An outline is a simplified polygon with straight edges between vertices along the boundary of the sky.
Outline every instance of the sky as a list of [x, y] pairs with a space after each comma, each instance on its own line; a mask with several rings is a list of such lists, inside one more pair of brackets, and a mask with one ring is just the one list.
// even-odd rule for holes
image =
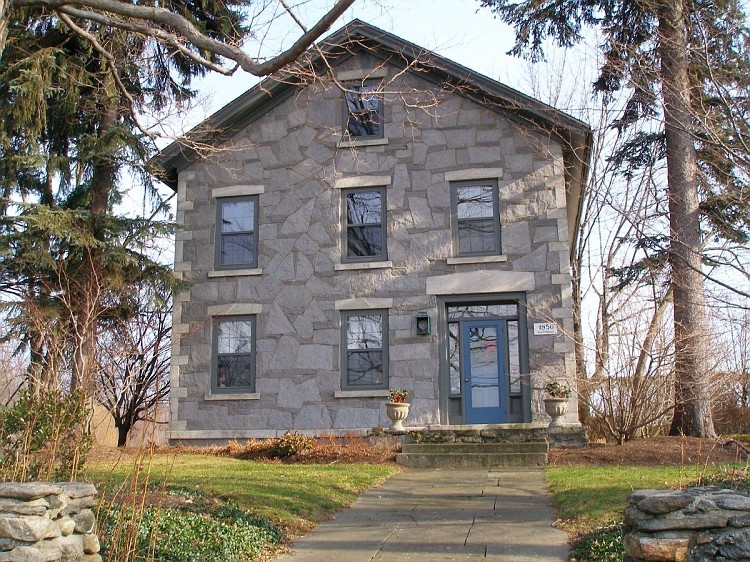
[[[513, 46], [513, 30], [492, 16], [489, 10], [479, 10], [479, 1], [472, 0], [356, 0], [353, 6], [331, 28], [332, 33], [355, 18], [380, 28], [488, 76], [512, 85], [513, 71], [521, 72], [523, 62], [504, 54]], [[202, 119], [219, 109], [257, 83], [258, 79], [238, 70], [235, 76], [229, 78], [214, 74], [197, 83], [200, 93], [208, 99], [198, 114]], [[267, 33], [257, 41], [248, 42], [245, 49], [252, 54], [266, 55], [275, 53], [280, 46], [287, 46], [299, 36], [298, 30], [288, 18], [280, 17], [270, 26], [260, 26]], [[333, 0], [309, 0], [294, 10], [310, 26], [324, 10], [333, 4]], [[258, 16], [259, 22], [268, 21], [274, 14], [267, 10]], [[269, 4], [278, 8], [279, 4], [273, 0]]]
[[[353, 19], [359, 19], [517, 89], [530, 93], [525, 82], [525, 62], [505, 54], [513, 45], [513, 29], [495, 18], [488, 9], [479, 10], [480, 3], [476, 0], [356, 0], [353, 5], [331, 28], [324, 36], [334, 32]], [[239, 70], [232, 76], [228, 77], [213, 73], [193, 83], [200, 100], [190, 112], [171, 121], [170, 132], [175, 138], [201, 122], [256, 84], [260, 79]], [[261, 57], [272, 56], [295, 41], [300, 35], [299, 29], [289, 17], [282, 14], [281, 4], [276, 0], [260, 0], [255, 4], [267, 7], [252, 16], [259, 31], [257, 39], [246, 42], [245, 51]], [[308, 28], [334, 4], [334, 0], [300, 0], [294, 4], [295, 13]], [[143, 203], [142, 191], [135, 186], [126, 193], [122, 208], [127, 210], [141, 208]], [[168, 188], [160, 185], [160, 191], [166, 196], [172, 194]], [[160, 145], [165, 146], [174, 139], [165, 139]]]

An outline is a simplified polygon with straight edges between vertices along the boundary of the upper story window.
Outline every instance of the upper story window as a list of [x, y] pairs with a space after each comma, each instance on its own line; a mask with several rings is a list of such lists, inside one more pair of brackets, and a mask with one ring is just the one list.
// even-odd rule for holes
[[361, 84], [346, 84], [345, 99], [345, 132], [349, 137], [359, 139], [383, 137], [383, 100], [379, 82], [368, 81]]
[[343, 228], [343, 262], [377, 261], [386, 259], [385, 188], [371, 189], [342, 190], [344, 223]]
[[246, 392], [254, 392], [255, 382], [255, 334], [256, 316], [245, 316], [218, 319], [214, 324], [213, 339], [214, 363], [212, 389], [221, 392], [241, 391]]
[[453, 231], [454, 247], [457, 254], [462, 256], [499, 254], [501, 250], [498, 193], [497, 182], [492, 180], [473, 180], [475, 181], [451, 183], [451, 191], [453, 219]]
[[388, 331], [387, 312], [374, 310], [346, 312], [342, 318], [342, 346], [344, 350], [342, 381], [342, 389], [388, 389], [387, 357], [388, 339]]
[[247, 197], [217, 198], [217, 206], [216, 267], [227, 269], [241, 267], [257, 267], [257, 223], [258, 199], [256, 195]]

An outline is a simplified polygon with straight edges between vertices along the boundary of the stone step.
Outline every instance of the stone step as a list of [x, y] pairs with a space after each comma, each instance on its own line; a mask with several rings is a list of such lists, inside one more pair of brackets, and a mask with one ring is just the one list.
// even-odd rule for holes
[[419, 443], [403, 444], [401, 453], [397, 454], [397, 462], [403, 466], [423, 468], [454, 467], [525, 466], [546, 466], [547, 460], [548, 444], [546, 440], [532, 440], [527, 442], [449, 443]]
[[501, 454], [534, 453], [547, 454], [549, 447], [547, 441], [533, 441], [529, 442], [513, 442], [499, 443], [495, 442], [483, 443], [424, 443], [402, 444], [402, 453], [426, 454], [471, 454], [484, 453]]
[[458, 442], [471, 443], [522, 443], [542, 441], [546, 441], [548, 436], [548, 429], [544, 427], [519, 427], [520, 424], [507, 424], [500, 426], [432, 426], [408, 432], [417, 443], [454, 443]]
[[397, 458], [397, 463], [405, 467], [420, 468], [446, 468], [491, 467], [495, 466], [506, 467], [532, 466], [537, 467], [547, 465], [547, 453], [541, 453], [407, 453], [398, 453]]

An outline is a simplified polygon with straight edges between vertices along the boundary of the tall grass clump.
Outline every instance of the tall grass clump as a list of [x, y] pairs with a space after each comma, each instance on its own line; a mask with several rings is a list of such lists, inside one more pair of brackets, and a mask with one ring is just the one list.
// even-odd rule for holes
[[15, 401], [9, 405], [0, 407], [0, 480], [22, 482], [36, 480], [74, 480], [83, 464], [92, 444], [88, 429], [88, 406], [85, 394], [81, 391], [66, 393], [53, 389], [42, 389], [37, 391], [22, 390]]

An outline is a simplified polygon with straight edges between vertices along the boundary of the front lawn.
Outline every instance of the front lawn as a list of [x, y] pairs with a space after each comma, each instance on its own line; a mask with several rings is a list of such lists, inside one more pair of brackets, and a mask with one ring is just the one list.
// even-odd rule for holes
[[580, 466], [548, 467], [545, 472], [552, 494], [552, 502], [558, 510], [559, 524], [579, 547], [571, 554], [592, 562], [608, 560], [620, 560], [622, 555], [622, 545], [619, 535], [619, 525], [623, 520], [623, 514], [629, 493], [638, 489], [670, 489], [698, 485], [715, 484], [731, 486], [738, 478], [742, 480], [747, 475], [733, 464], [712, 466], [698, 465], [674, 466]]
[[[359, 464], [305, 465], [262, 462], [204, 455], [181, 455], [157, 454], [150, 461], [146, 458], [144, 470], [150, 470], [151, 489], [155, 489], [153, 482], [162, 483], [168, 487], [186, 488], [233, 501], [242, 509], [268, 518], [278, 524], [285, 532], [295, 535], [302, 534], [354, 501], [359, 493], [379, 483], [399, 469], [395, 466]], [[107, 485], [110, 489], [133, 474], [133, 462], [124, 461], [117, 463], [103, 463], [91, 464], [87, 467], [85, 478], [101, 487]]]

